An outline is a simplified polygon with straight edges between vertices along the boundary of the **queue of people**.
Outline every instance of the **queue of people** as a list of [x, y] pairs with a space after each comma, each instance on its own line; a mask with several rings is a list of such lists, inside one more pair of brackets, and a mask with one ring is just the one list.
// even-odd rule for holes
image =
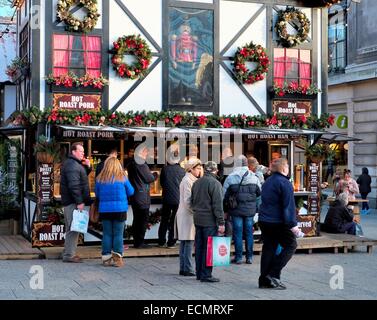
[[[297, 226], [296, 212], [293, 188], [288, 176], [289, 168], [287, 160], [283, 158], [274, 159], [268, 168], [261, 166], [253, 156], [247, 157], [241, 155], [234, 158], [229, 152], [224, 159], [231, 157], [234, 162], [232, 171], [224, 172], [226, 162], [219, 168], [215, 162], [209, 161], [203, 164], [194, 153], [180, 164], [179, 149], [172, 150], [167, 163], [162, 169], [160, 179], [162, 190], [163, 205], [161, 221], [158, 233], [160, 247], [174, 248], [177, 240], [179, 241], [179, 276], [195, 277], [202, 282], [217, 282], [221, 280], [212, 275], [212, 267], [207, 265], [207, 241], [209, 236], [223, 236], [226, 231], [225, 224], [230, 222], [235, 251], [232, 263], [241, 264], [242, 260], [244, 239], [246, 253], [245, 262], [251, 265], [253, 261], [253, 235], [254, 215], [259, 214], [258, 223], [261, 229], [263, 244], [260, 269], [259, 288], [286, 289], [281, 280], [281, 271], [291, 259], [297, 247], [296, 238], [304, 235]], [[134, 241], [134, 248], [148, 248], [144, 240], [151, 201], [149, 186], [156, 178], [147, 165], [148, 148], [136, 148], [134, 158], [128, 161], [128, 178], [118, 158], [116, 150], [112, 151], [96, 174], [96, 199], [100, 218], [103, 226], [102, 261], [104, 266], [122, 267], [124, 263], [123, 256], [123, 235], [129, 202], [132, 206], [133, 214], [132, 232]], [[61, 173], [61, 191], [66, 226], [71, 226], [73, 210], [88, 210], [91, 203], [88, 180], [91, 164], [85, 159], [83, 144], [76, 143], [71, 146], [71, 154], [63, 165]], [[357, 226], [347, 205], [360, 191], [364, 200], [370, 191], [370, 177], [367, 169], [363, 167], [363, 173], [356, 182], [351, 176], [351, 172], [347, 170], [336, 186], [337, 199], [330, 209], [325, 221], [329, 232], [343, 232], [355, 234]], [[62, 262], [82, 262], [76, 254], [79, 233], [67, 230]], [[219, 182], [218, 169], [222, 170], [223, 183]], [[193, 258], [193, 250], [195, 246], [195, 268]]]

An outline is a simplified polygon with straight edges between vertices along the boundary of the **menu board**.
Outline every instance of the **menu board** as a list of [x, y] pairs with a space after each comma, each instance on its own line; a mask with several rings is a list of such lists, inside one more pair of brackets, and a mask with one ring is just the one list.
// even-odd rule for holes
[[320, 176], [319, 178], [320, 169], [319, 164], [315, 163], [309, 163], [308, 178], [308, 191], [316, 193], [308, 197], [308, 212], [310, 215], [314, 215], [310, 220], [305, 223], [310, 223], [309, 232], [305, 235], [310, 236], [317, 235], [319, 230], [318, 231], [317, 225], [320, 221]]
[[53, 196], [53, 164], [49, 164], [43, 163], [39, 165], [38, 170], [38, 196], [40, 204], [49, 204]]

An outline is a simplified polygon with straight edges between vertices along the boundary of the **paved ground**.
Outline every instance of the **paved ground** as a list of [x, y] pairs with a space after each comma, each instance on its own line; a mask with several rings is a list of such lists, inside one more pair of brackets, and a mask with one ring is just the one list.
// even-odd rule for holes
[[[260, 261], [260, 256], [256, 256], [252, 265], [240, 265], [215, 269], [214, 275], [221, 278], [221, 282], [216, 284], [201, 283], [194, 278], [190, 278], [178, 276], [178, 257], [162, 258], [127, 258], [125, 267], [121, 269], [102, 267], [99, 260], [87, 260], [81, 264], [66, 264], [56, 260], [0, 261], [0, 299], [45, 299], [86, 300], [90, 299], [151, 300], [213, 300], [224, 299], [228, 300], [279, 299], [299, 300], [342, 299], [377, 299], [377, 279], [376, 275], [377, 255], [377, 247], [371, 255], [364, 252], [367, 248], [360, 248], [348, 254], [337, 254], [322, 252], [315, 252], [311, 255], [304, 253], [297, 253], [283, 271], [282, 278], [289, 289], [285, 291], [276, 291], [257, 289]], [[365, 236], [377, 239], [377, 212], [375, 209], [371, 215], [361, 217]], [[331, 290], [330, 283], [333, 276], [330, 272], [331, 266], [340, 266], [344, 272], [343, 289]], [[43, 269], [43, 289], [31, 289], [41, 284], [29, 270], [33, 267]], [[339, 281], [332, 282], [339, 285]]]

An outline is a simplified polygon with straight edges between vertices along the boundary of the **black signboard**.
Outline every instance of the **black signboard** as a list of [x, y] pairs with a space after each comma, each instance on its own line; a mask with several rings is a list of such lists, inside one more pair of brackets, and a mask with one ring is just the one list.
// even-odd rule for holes
[[34, 222], [32, 230], [32, 247], [47, 247], [60, 246], [64, 246], [65, 234], [65, 224], [59, 224], [52, 222]]
[[53, 164], [40, 163], [38, 169], [38, 193], [39, 203], [42, 204], [48, 204], [50, 203], [53, 196]]

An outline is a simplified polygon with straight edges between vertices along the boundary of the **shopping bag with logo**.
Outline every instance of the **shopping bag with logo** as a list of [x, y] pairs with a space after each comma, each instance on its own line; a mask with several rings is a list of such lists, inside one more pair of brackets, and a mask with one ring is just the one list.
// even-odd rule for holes
[[73, 212], [73, 219], [71, 225], [71, 231], [73, 231], [81, 233], [87, 233], [89, 220], [89, 215], [88, 211], [84, 210], [81, 211], [77, 209], [76, 208]]
[[220, 237], [214, 236], [216, 237], [208, 237], [207, 247], [206, 264], [208, 266], [214, 266], [212, 267], [221, 266], [230, 266], [230, 255], [231, 237]]

